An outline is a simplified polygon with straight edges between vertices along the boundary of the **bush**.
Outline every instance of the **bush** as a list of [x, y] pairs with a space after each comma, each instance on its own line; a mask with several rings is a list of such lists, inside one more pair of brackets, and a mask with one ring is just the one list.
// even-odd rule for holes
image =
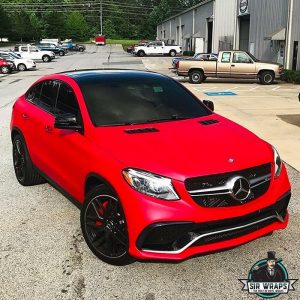
[[289, 83], [293, 83], [300, 84], [300, 71], [290, 70], [284, 70], [282, 77], [282, 81], [283, 80]]
[[193, 51], [184, 51], [183, 54], [183, 56], [194, 56], [195, 52]]

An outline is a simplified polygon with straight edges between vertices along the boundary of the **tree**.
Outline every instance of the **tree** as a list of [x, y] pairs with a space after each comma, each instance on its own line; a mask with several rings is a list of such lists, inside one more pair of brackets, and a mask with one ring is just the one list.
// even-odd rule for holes
[[87, 24], [84, 18], [80, 12], [73, 12], [69, 14], [68, 14], [65, 25], [65, 29], [66, 35], [69, 38], [79, 41], [85, 41], [89, 36], [89, 29]]
[[0, 38], [6, 37], [4, 38], [10, 38], [12, 34], [11, 29], [11, 24], [10, 19], [8, 15], [3, 9], [1, 5], [0, 6]]

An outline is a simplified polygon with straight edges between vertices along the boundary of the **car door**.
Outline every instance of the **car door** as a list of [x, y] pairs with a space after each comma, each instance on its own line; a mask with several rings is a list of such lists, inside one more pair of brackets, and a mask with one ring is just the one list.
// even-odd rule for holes
[[231, 77], [240, 78], [255, 78], [257, 77], [255, 64], [251, 58], [249, 57], [247, 53], [238, 51], [233, 53], [231, 68]]
[[21, 49], [21, 57], [24, 58], [31, 58], [31, 55], [28, 51], [28, 47], [26, 46], [22, 46]]
[[[89, 142], [85, 139], [84, 131], [78, 131], [66, 129], [59, 129], [54, 127], [54, 120], [49, 120], [49, 123], [45, 125], [51, 129], [48, 135], [48, 149], [51, 153], [51, 161], [53, 172], [50, 177], [67, 192], [77, 199], [81, 198], [82, 190], [82, 186], [84, 186], [85, 177], [88, 172], [87, 166], [88, 166], [87, 160], [92, 156], [89, 152], [90, 148], [88, 145]], [[65, 115], [72, 115], [76, 116], [79, 125], [83, 125], [80, 109], [74, 92], [72, 88], [64, 82], [60, 81], [58, 94], [54, 113], [56, 117], [61, 117]]]
[[147, 46], [147, 54], [154, 55], [156, 50], [156, 46], [155, 43], [149, 43]]
[[26, 111], [22, 112], [22, 116], [26, 125], [25, 139], [28, 146], [32, 161], [40, 170], [48, 175], [53, 174], [52, 155], [49, 145], [52, 139], [48, 139], [52, 129], [47, 124], [54, 124], [54, 115], [53, 113], [58, 91], [58, 87], [57, 82], [50, 80], [46, 80], [30, 89], [26, 96], [26, 100], [31, 103], [31, 104]]
[[29, 47], [30, 54], [32, 58], [32, 59], [37, 60], [41, 59], [41, 52], [39, 52], [39, 51], [36, 47], [30, 46], [32, 47]]
[[154, 53], [157, 55], [162, 55], [164, 52], [164, 48], [162, 42], [159, 42], [159, 41], [155, 43], [154, 49]]
[[230, 77], [231, 67], [231, 52], [223, 52], [221, 58], [220, 57], [220, 61], [217, 62], [217, 77]]

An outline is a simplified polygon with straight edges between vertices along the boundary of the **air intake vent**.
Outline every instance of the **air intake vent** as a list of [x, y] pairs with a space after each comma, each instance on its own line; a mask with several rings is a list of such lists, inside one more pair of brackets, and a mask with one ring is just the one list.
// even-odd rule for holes
[[142, 128], [138, 129], [133, 129], [125, 130], [126, 133], [131, 134], [149, 133], [152, 132], [157, 132], [159, 131], [155, 128]]
[[211, 119], [207, 120], [198, 122], [203, 125], [210, 125], [214, 124], [219, 123], [219, 121], [214, 119]]

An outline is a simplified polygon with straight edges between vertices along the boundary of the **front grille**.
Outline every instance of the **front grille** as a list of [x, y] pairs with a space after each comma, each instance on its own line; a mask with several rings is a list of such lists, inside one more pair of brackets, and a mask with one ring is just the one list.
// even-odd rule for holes
[[[189, 243], [190, 247], [209, 244], [229, 240], [254, 232], [267, 226], [286, 219], [287, 209], [291, 195], [291, 193], [287, 192], [273, 205], [243, 216], [233, 218], [214, 221], [204, 223], [182, 222], [157, 223], [149, 226], [141, 233], [137, 241], [137, 248], [147, 251], [163, 251], [174, 252], [184, 248]], [[200, 235], [202, 238], [197, 239]]]
[[[201, 206], [206, 207], [216, 207], [237, 206], [256, 199], [266, 193], [269, 187], [271, 178], [271, 163], [266, 164], [251, 168], [233, 172], [218, 174], [187, 179], [185, 182], [185, 187], [195, 202]], [[251, 192], [246, 200], [241, 202], [234, 199], [226, 189], [220, 190], [230, 179], [230, 178], [237, 176], [245, 177], [249, 181], [251, 188]], [[219, 187], [218, 191], [214, 190]]]

